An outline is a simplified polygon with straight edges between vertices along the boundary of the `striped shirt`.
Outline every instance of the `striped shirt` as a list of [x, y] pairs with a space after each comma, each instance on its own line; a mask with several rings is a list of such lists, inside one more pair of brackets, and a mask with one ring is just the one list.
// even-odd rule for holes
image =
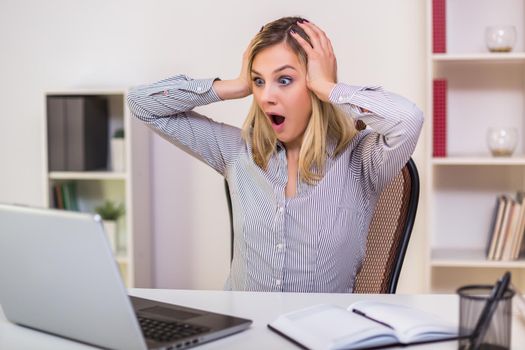
[[363, 120], [369, 127], [358, 133], [338, 157], [332, 157], [333, 145], [329, 144], [324, 176], [315, 186], [298, 180], [296, 196], [288, 198], [284, 196], [287, 182], [287, 165], [286, 150], [279, 142], [266, 170], [262, 170], [254, 163], [250, 144], [243, 139], [239, 128], [214, 121], [191, 110], [196, 107], [221, 100], [212, 88], [213, 79], [195, 80], [183, 75], [178, 75], [150, 85], [140, 86], [130, 90], [128, 104], [133, 115], [143, 121], [157, 133], [181, 149], [210, 166], [227, 179], [232, 201], [234, 233], [234, 255], [229, 276], [225, 288], [231, 290], [295, 292], [352, 292], [355, 278], [361, 266], [365, 252], [368, 229], [376, 201], [381, 190], [401, 169], [414, 151], [423, 124], [423, 114], [411, 101], [377, 87], [359, 87], [338, 83], [329, 96], [331, 103], [341, 108], [349, 117]]

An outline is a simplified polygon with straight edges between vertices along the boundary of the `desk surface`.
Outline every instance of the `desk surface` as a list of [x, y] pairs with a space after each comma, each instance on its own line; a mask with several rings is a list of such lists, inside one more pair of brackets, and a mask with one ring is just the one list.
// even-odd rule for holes
[[[197, 347], [199, 349], [299, 349], [295, 345], [269, 330], [266, 325], [280, 314], [319, 303], [328, 303], [335, 304], [345, 307], [358, 300], [367, 299], [372, 299], [409, 305], [434, 313], [447, 320], [457, 323], [458, 315], [458, 299], [456, 295], [374, 295], [352, 294], [309, 294], [287, 293], [265, 293], [209, 291], [144, 289], [130, 289], [131, 295], [223, 313], [251, 319], [254, 321], [250, 329], [240, 333]], [[91, 347], [49, 335], [12, 324], [6, 321], [2, 313], [0, 313], [0, 349], [51, 349], [55, 350], [70, 349], [94, 349]], [[519, 316], [513, 315], [512, 349], [518, 349], [525, 344], [525, 324]], [[408, 348], [411, 349], [457, 349], [457, 342], [444, 343]]]

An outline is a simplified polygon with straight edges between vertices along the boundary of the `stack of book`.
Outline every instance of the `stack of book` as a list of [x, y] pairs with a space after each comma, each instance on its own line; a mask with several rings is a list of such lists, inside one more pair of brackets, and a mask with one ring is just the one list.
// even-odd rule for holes
[[79, 211], [77, 196], [76, 183], [72, 181], [67, 182], [59, 183], [53, 185], [53, 199], [55, 208], [68, 210], [75, 211]]
[[497, 198], [486, 251], [487, 259], [492, 260], [517, 260], [525, 250], [525, 243], [523, 237], [525, 233], [525, 205], [524, 201], [525, 191], [518, 191], [516, 198], [506, 194], [499, 195]]
[[108, 134], [109, 127], [108, 106], [107, 99], [97, 96], [57, 96], [47, 96], [47, 120], [48, 164], [49, 171], [74, 171], [107, 170]]

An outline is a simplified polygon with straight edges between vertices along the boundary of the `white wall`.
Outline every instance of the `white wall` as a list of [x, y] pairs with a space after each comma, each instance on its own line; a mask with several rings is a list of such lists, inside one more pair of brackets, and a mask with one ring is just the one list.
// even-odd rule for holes
[[[161, 0], [123, 1], [107, 0], [73, 1], [69, 0], [2, 0], [0, 7], [0, 103], [2, 110], [0, 121], [0, 201], [41, 205], [44, 201], [42, 144], [42, 130], [44, 114], [44, 91], [74, 88], [128, 86], [154, 81], [181, 72], [197, 77], [235, 77], [239, 71], [242, 52], [250, 39], [264, 23], [285, 15], [301, 15], [321, 26], [331, 38], [338, 60], [340, 81], [355, 84], [380, 84], [413, 100], [424, 109], [425, 105], [425, 8], [422, 0], [284, 1], [211, 0], [189, 1]], [[229, 266], [229, 225], [221, 177], [156, 136], [152, 146], [152, 207], [154, 212], [156, 287], [221, 289]], [[422, 289], [424, 232], [420, 214], [400, 284], [400, 291], [418, 291]], [[208, 106], [200, 110], [213, 117], [240, 126], [250, 103], [247, 99]], [[423, 150], [419, 147], [415, 155], [424, 179]]]

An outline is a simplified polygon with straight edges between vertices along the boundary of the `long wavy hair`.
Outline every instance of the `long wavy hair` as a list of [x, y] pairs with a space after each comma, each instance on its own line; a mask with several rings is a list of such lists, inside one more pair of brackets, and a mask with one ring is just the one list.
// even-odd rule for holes
[[[310, 119], [303, 136], [299, 157], [299, 175], [301, 180], [311, 184], [318, 182], [324, 175], [325, 162], [328, 155], [327, 149], [328, 141], [335, 141], [335, 148], [332, 157], [336, 157], [348, 144], [357, 132], [353, 123], [348, 116], [331, 104], [320, 100], [311, 90], [310, 95], [312, 106], [312, 111]], [[292, 29], [311, 44], [310, 38], [296, 23], [303, 19], [299, 17], [284, 17], [264, 25], [252, 41], [249, 50], [249, 61], [247, 75], [251, 72], [254, 59], [258, 53], [267, 48], [278, 44], [285, 43], [296, 53], [301, 63], [307, 66], [308, 62], [307, 54], [295, 39], [291, 37], [289, 33]], [[243, 137], [247, 142], [251, 143], [254, 162], [261, 168], [265, 170], [272, 154], [276, 151], [277, 137], [267, 117], [254, 99], [243, 126]]]

